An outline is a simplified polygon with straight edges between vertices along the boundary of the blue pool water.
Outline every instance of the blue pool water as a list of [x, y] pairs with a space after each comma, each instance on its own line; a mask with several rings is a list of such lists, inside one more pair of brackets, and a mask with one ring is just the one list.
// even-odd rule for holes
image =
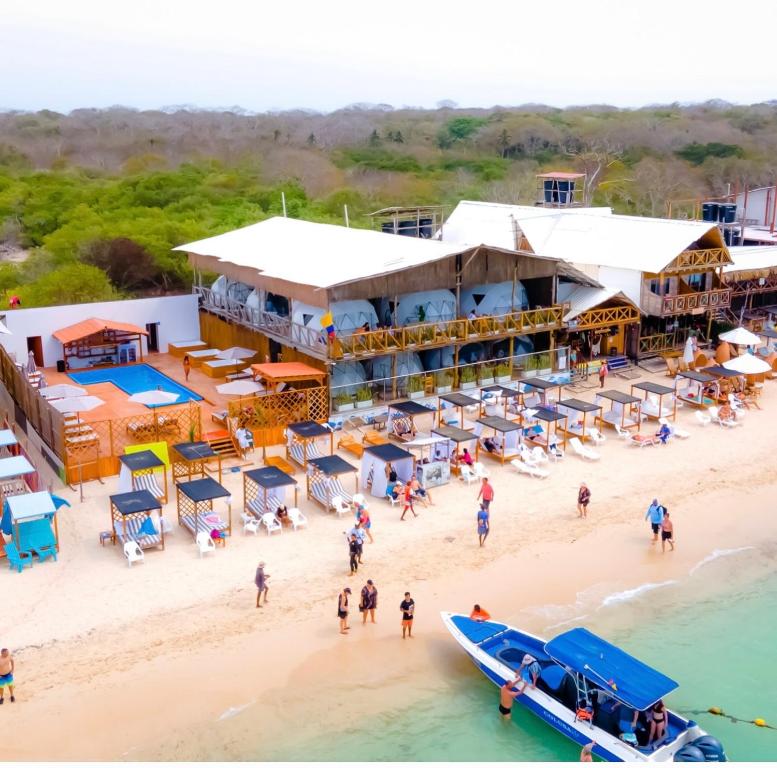
[[130, 395], [160, 388], [165, 391], [178, 394], [178, 400], [171, 404], [182, 403], [192, 400], [199, 401], [203, 398], [191, 390], [179, 384], [172, 379], [146, 363], [116, 367], [90, 370], [69, 374], [70, 378], [78, 384], [85, 385], [104, 383], [111, 383]]

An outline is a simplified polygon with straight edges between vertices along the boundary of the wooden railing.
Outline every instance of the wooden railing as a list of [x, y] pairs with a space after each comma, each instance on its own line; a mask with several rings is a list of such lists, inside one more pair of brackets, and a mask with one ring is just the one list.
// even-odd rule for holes
[[777, 275], [769, 275], [768, 277], [737, 280], [732, 279], [731, 276], [727, 276], [726, 283], [731, 290], [733, 296], [740, 296], [757, 293], [777, 292]]
[[730, 306], [731, 300], [731, 291], [729, 287], [698, 292], [692, 291], [661, 296], [653, 293], [643, 284], [641, 299], [642, 310], [646, 314], [659, 317], [664, 317], [686, 313], [701, 309], [706, 310], [714, 310]]
[[570, 330], [585, 330], [604, 327], [621, 324], [631, 324], [640, 322], [640, 312], [634, 307], [629, 305], [589, 310], [581, 313], [567, 323]]
[[731, 263], [731, 259], [726, 249], [720, 248], [709, 249], [688, 250], [681, 252], [673, 262], [662, 271], [665, 273], [700, 272], [709, 269], [713, 269]]
[[675, 331], [667, 333], [661, 333], [643, 336], [639, 337], [639, 356], [669, 351], [680, 347], [685, 343], [688, 333], [688, 329], [679, 329]]

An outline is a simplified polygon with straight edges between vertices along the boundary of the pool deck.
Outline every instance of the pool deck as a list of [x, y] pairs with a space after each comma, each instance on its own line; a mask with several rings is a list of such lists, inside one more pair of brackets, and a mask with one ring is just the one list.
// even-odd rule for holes
[[[212, 378], [206, 375], [198, 368], [191, 368], [189, 382], [185, 380], [181, 358], [177, 358], [165, 353], [152, 353], [144, 357], [143, 363], [150, 365], [200, 396], [204, 399], [196, 402], [202, 408], [203, 426], [207, 431], [206, 423], [210, 423], [210, 417], [212, 412], [226, 407], [228, 402], [235, 398], [222, 395], [216, 391], [216, 386], [226, 382], [226, 378]], [[57, 372], [55, 368], [44, 368], [43, 372], [48, 385], [64, 383], [83, 387], [88, 393], [104, 400], [106, 404], [80, 416], [84, 422], [96, 422], [136, 415], [147, 415], [154, 410], [164, 414], [165, 407], [150, 409], [143, 405], [129, 402], [129, 395], [111, 383], [82, 385], [72, 380], [68, 374]], [[179, 403], [170, 407], [180, 407]]]

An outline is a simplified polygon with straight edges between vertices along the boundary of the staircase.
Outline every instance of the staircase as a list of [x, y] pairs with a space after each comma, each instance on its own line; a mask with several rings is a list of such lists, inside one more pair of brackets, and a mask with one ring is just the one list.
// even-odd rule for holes
[[634, 364], [624, 355], [616, 355], [607, 358], [607, 365], [609, 373], [619, 376], [626, 379], [634, 379], [639, 378], [640, 374], [636, 370]]
[[219, 430], [203, 434], [203, 439], [222, 459], [229, 458], [238, 457], [232, 438], [226, 430]]

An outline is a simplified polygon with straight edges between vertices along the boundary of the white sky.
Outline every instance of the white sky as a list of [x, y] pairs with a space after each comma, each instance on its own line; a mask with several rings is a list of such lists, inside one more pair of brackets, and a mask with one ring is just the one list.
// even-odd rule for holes
[[656, 0], [646, 3], [629, 0], [415, 0], [315, 0], [99, 0], [4, 0], [0, 5], [0, 108], [68, 110], [79, 107], [103, 107], [117, 104], [145, 108], [182, 104], [212, 107], [239, 105], [255, 111], [304, 107], [327, 111], [356, 102], [433, 107], [440, 99], [452, 99], [464, 107], [539, 102], [555, 105], [603, 103], [627, 106], [720, 98], [741, 104], [777, 98], [777, 59], [766, 31], [776, 19], [767, 0], [718, 1]]

